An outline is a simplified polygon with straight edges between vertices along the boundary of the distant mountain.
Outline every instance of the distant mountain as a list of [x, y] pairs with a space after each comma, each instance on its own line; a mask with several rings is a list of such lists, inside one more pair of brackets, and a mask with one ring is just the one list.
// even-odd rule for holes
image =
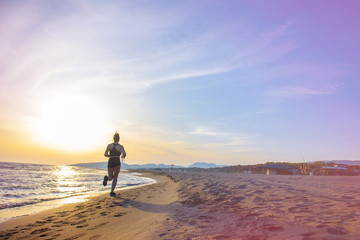
[[354, 165], [360, 165], [360, 160], [320, 160], [326, 163], [330, 162], [334, 162], [335, 164], [339, 164]]
[[226, 165], [218, 165], [214, 163], [213, 163], [197, 162], [187, 167], [192, 168], [208, 168], [223, 167], [228, 166]]
[[184, 168], [183, 166], [175, 165], [156, 164], [152, 164], [152, 163], [150, 164], [140, 164], [142, 165], [137, 164], [127, 165], [127, 169], [140, 169], [157, 168]]
[[[123, 163], [122, 165], [122, 169], [139, 169], [158, 168], [172, 168], [170, 167], [179, 168], [185, 168], [182, 166], [174, 165], [156, 164], [140, 164], [142, 165], [136, 164], [131, 164]], [[95, 168], [106, 169], [107, 167], [107, 161], [103, 161], [105, 162], [84, 163], [71, 165], [74, 166], [90, 168]]]

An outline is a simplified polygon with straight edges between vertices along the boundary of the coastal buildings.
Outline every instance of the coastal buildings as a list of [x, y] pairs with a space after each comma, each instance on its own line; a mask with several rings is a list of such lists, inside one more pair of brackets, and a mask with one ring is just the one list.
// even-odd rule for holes
[[360, 174], [360, 166], [358, 165], [335, 164], [331, 162], [327, 163], [321, 162], [314, 163], [303, 163], [299, 164], [279, 163], [269, 163], [262, 165], [254, 166], [251, 172], [256, 174], [277, 175], [307, 175], [311, 176], [315, 175], [328, 176], [355, 176]]
[[296, 167], [288, 166], [290, 165], [274, 164], [265, 164], [267, 165], [263, 165], [256, 168], [259, 168], [255, 170], [255, 172], [260, 173], [262, 173], [268, 175], [296, 175], [298, 174], [298, 170]]

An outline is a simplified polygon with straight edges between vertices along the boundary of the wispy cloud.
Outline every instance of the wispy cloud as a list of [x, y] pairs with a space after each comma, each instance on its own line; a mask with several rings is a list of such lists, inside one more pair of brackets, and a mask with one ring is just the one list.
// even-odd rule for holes
[[331, 94], [346, 86], [346, 84], [341, 78], [346, 74], [338, 66], [329, 64], [307, 63], [294, 63], [292, 64], [285, 64], [279, 67], [276, 67], [268, 72], [268, 79], [275, 85], [282, 85], [277, 88], [270, 90], [270, 94], [274, 96], [286, 98], [300, 96], [314, 96]]
[[[255, 136], [251, 135], [242, 134], [233, 132], [219, 131], [218, 131], [208, 128], [198, 127], [200, 128], [195, 128], [193, 131], [189, 132], [190, 137], [191, 136], [212, 137], [213, 141], [215, 144], [231, 146], [243, 146], [251, 144], [253, 144]], [[204, 143], [208, 142], [209, 141], [204, 141]]]
[[332, 93], [329, 91], [325, 91], [321, 90], [313, 89], [298, 87], [282, 87], [281, 89], [275, 90], [271, 92], [271, 94], [280, 97], [288, 97], [303, 96], [320, 95], [324, 95]]
[[[82, 88], [105, 89], [107, 86], [121, 88], [123, 92], [127, 91], [134, 92], [144, 90], [161, 83], [228, 72], [240, 68], [249, 68], [272, 61], [295, 49], [297, 45], [292, 42], [281, 40], [290, 24], [279, 25], [279, 27], [262, 32], [253, 31], [247, 22], [240, 23], [241, 27], [233, 25], [222, 30], [218, 30], [204, 28], [201, 32], [186, 31], [182, 28], [181, 33], [176, 33], [172, 26], [180, 26], [187, 23], [186, 15], [161, 13], [167, 16], [165, 22], [154, 9], [149, 10], [132, 8], [125, 5], [104, 5], [95, 10], [95, 6], [84, 4], [70, 4], [68, 8], [61, 9], [50, 21], [46, 21], [50, 14], [43, 16], [42, 22], [35, 18], [36, 26], [33, 33], [22, 31], [28, 28], [29, 24], [24, 22], [11, 31], [16, 35], [25, 37], [30, 40], [26, 42], [18, 42], [16, 47], [9, 41], [9, 48], [15, 49], [10, 54], [16, 58], [17, 65], [12, 64], [5, 72], [6, 78], [14, 86], [29, 89], [36, 94], [44, 88], [47, 92], [50, 87], [57, 88], [70, 85], [74, 88]], [[30, 12], [24, 12], [28, 19], [34, 19], [34, 15]], [[222, 25], [227, 26], [228, 22], [223, 22]], [[99, 14], [99, 10], [106, 15]]]

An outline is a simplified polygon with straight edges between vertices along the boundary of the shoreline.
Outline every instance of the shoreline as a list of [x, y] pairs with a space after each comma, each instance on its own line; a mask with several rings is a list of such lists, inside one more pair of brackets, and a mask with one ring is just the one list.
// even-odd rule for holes
[[328, 239], [360, 239], [360, 193], [359, 177], [333, 177], [262, 175], [218, 173], [188, 173], [166, 172], [158, 173], [142, 172], [144, 176], [156, 179], [157, 183], [132, 189], [117, 192], [118, 197], [111, 197], [106, 194], [92, 198], [86, 202], [65, 205], [61, 207], [0, 224], [1, 230], [0, 239], [58, 239], [62, 240], [81, 239], [111, 239], [151, 240], [162, 239], [181, 240], [186, 239], [205, 240], [239, 240], [270, 240], [274, 239], [301, 240]]
[[[156, 183], [145, 184], [140, 186], [133, 186], [127, 189], [116, 190], [117, 196], [112, 198], [108, 193], [97, 196], [91, 197], [85, 202], [67, 204], [27, 216], [22, 216], [0, 223], [1, 232], [0, 239], [87, 239], [110, 238], [118, 234], [124, 237], [120, 239], [136, 239], [135, 235], [145, 237], [142, 239], [147, 239], [148, 232], [142, 233], [138, 227], [134, 222], [142, 222], [147, 221], [149, 225], [154, 225], [153, 222], [158, 222], [167, 215], [164, 207], [170, 202], [176, 200], [176, 193], [173, 182], [169, 180], [165, 177], [147, 173], [143, 173], [142, 176], [154, 179]], [[159, 195], [149, 196], [153, 193], [164, 193], [165, 189], [167, 196]], [[175, 195], [169, 197], [168, 193], [171, 188]], [[111, 229], [115, 231], [104, 231], [104, 229]], [[146, 199], [148, 203], [144, 205]], [[156, 207], [156, 211], [152, 209]]]
[[[17, 218], [31, 215], [48, 210], [55, 208], [60, 207], [67, 204], [85, 202], [94, 197], [100, 196], [108, 193], [111, 189], [105, 189], [98, 192], [92, 192], [85, 194], [75, 195], [70, 197], [55, 199], [50, 200], [28, 205], [12, 208], [6, 208], [0, 210], [1, 214], [0, 220], [0, 224], [7, 221]], [[148, 177], [142, 176], [142, 174], [137, 172], [132, 172], [126, 171], [125, 174], [135, 175], [138, 177], [152, 179], [148, 181], [155, 181], [150, 183], [140, 184], [134, 184], [136, 185], [131, 184], [122, 186], [118, 185], [117, 191], [122, 191], [127, 189], [131, 189], [156, 183], [156, 180]]]

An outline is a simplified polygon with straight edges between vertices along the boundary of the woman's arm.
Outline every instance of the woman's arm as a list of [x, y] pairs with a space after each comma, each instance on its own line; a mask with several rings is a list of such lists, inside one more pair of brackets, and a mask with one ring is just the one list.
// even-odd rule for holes
[[111, 149], [111, 144], [109, 144], [106, 149], [105, 153], [104, 154], [105, 157], [110, 157], [109, 152]]
[[126, 153], [124, 148], [121, 144], [121, 149], [122, 157], [125, 158], [126, 157]]

